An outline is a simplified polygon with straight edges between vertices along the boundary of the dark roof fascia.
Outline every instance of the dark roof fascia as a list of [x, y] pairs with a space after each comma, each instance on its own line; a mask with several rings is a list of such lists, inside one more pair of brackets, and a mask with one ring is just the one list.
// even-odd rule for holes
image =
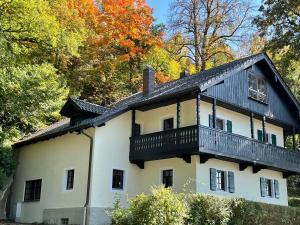
[[60, 113], [60, 115], [68, 117], [68, 115], [64, 113], [68, 112], [67, 111], [69, 106], [71, 105], [77, 109], [78, 111], [82, 111], [80, 107], [74, 102], [72, 98], [68, 98], [67, 102], [66, 102], [62, 108], [59, 113]]
[[[86, 124], [84, 125], [75, 127], [69, 127], [57, 132], [47, 134], [36, 137], [35, 138], [19, 142], [16, 143], [12, 145], [14, 147], [12, 148], [17, 148], [21, 147], [25, 145], [33, 144], [41, 141], [45, 141], [56, 137], [61, 136], [70, 132], [70, 133], [74, 132], [78, 132], [82, 130], [87, 129], [91, 127], [94, 127], [93, 124]], [[105, 125], [104, 123], [103, 126]]]
[[297, 108], [299, 113], [299, 118], [300, 116], [300, 105], [298, 101], [286, 83], [283, 79], [279, 72], [276, 68], [272, 61], [266, 53], [263, 55], [265, 56], [264, 58], [267, 63], [279, 81], [288, 95], [291, 99]]

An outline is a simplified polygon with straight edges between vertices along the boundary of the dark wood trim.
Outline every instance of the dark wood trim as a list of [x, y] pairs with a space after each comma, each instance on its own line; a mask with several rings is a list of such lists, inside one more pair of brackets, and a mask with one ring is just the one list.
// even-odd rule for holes
[[250, 120], [251, 134], [251, 138], [255, 139], [254, 138], [254, 113], [252, 112], [250, 112]]
[[293, 150], [296, 150], [296, 143], [295, 136], [296, 132], [295, 131], [295, 127], [293, 127], [292, 132], [292, 138]]
[[212, 112], [213, 120], [213, 128], [216, 128], [216, 100], [214, 97], [213, 102]]
[[199, 91], [196, 96], [196, 111], [197, 125], [198, 127], [201, 123], [200, 118], [200, 104], [201, 96]]
[[185, 162], [190, 164], [191, 162], [191, 155], [183, 155], [179, 157], [182, 158]]
[[263, 142], [266, 142], [266, 118], [264, 115], [262, 118], [262, 128], [263, 138]]
[[135, 123], [136, 119], [136, 113], [135, 109], [132, 109], [132, 137], [136, 136], [135, 135], [135, 125], [136, 121]]
[[297, 173], [291, 172], [282, 172], [282, 177], [285, 179], [291, 177], [289, 176], [297, 175]]
[[177, 102], [176, 107], [177, 105], [176, 109], [177, 113], [177, 128], [180, 128], [181, 126], [180, 121], [181, 123], [181, 103], [179, 98], [177, 98]]
[[239, 171], [243, 171], [248, 167], [252, 165], [249, 163], [239, 163]]
[[260, 170], [268, 168], [266, 166], [262, 165], [253, 165], [252, 168], [252, 172], [255, 174], [259, 172]]
[[209, 159], [214, 158], [215, 158], [215, 156], [210, 154], [200, 154], [199, 158], [200, 156], [200, 164], [202, 164], [206, 163]]
[[146, 167], [144, 165], [144, 161], [133, 161], [130, 163], [136, 164], [140, 169], [144, 169]]

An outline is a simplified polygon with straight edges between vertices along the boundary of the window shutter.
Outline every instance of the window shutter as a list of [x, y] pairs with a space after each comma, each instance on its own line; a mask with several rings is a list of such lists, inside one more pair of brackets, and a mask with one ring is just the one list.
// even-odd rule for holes
[[257, 130], [257, 138], [259, 141], [263, 141], [263, 135], [262, 130]]
[[209, 115], [209, 127], [213, 127], [213, 116], [211, 115]]
[[265, 179], [261, 177], [260, 180], [260, 185], [261, 193], [261, 197], [265, 197], [266, 195], [266, 184]]
[[210, 168], [210, 188], [212, 191], [216, 191], [216, 169], [212, 168]]
[[230, 193], [234, 193], [235, 191], [235, 186], [234, 177], [234, 173], [230, 171], [228, 173], [228, 183], [229, 191]]
[[271, 135], [272, 145], [277, 145], [277, 138], [275, 134], [273, 134]]
[[233, 133], [232, 132], [232, 121], [228, 120], [227, 121], [227, 132]]
[[279, 199], [280, 195], [279, 190], [279, 184], [278, 180], [274, 180], [274, 184], [275, 198]]

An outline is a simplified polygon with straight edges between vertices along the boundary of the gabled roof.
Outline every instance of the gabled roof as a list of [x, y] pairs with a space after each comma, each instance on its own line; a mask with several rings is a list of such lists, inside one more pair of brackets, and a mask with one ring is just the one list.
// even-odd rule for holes
[[105, 111], [107, 110], [107, 108], [99, 105], [82, 100], [70, 97], [62, 108], [60, 112], [61, 115], [68, 117], [72, 117], [72, 115], [75, 111], [83, 113], [87, 113], [91, 114], [100, 115]]
[[75, 125], [66, 124], [62, 125], [58, 125], [53, 129], [48, 129], [38, 135], [31, 136], [15, 144], [16, 147], [44, 140], [64, 134], [68, 132], [76, 131], [90, 127], [101, 126], [111, 119], [129, 110], [136, 105], [153, 101], [160, 98], [194, 90], [199, 90], [203, 91], [212, 86], [220, 82], [229, 76], [247, 68], [261, 60], [265, 60], [274, 68], [274, 72], [285, 89], [297, 108], [300, 110], [299, 104], [294, 96], [290, 91], [275, 68], [271, 63], [271, 61], [265, 53], [261, 53], [230, 62], [225, 64], [196, 74], [156, 86], [154, 91], [150, 95], [146, 96], [139, 92], [128, 97], [110, 106], [109, 108], [103, 107], [77, 99], [72, 99], [72, 100], [76, 106], [84, 110], [97, 112], [98, 116], [80, 121]]

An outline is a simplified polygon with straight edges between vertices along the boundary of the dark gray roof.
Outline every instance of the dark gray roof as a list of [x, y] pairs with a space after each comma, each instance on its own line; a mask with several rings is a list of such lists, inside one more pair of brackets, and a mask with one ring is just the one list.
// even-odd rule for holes
[[103, 107], [77, 99], [72, 99], [80, 108], [87, 110], [94, 110], [94, 112], [101, 112], [99, 116], [83, 120], [75, 125], [70, 125], [70, 123], [63, 123], [59, 122], [46, 129], [41, 131], [36, 135], [32, 135], [15, 144], [16, 147], [44, 140], [61, 135], [65, 134], [65, 133], [79, 130], [94, 126], [100, 126], [109, 120], [129, 110], [131, 106], [136, 104], [145, 103], [167, 95], [175, 95], [181, 92], [193, 89], [197, 89], [204, 90], [215, 83], [240, 70], [247, 68], [253, 64], [266, 57], [267, 57], [264, 53], [260, 53], [225, 64], [199, 73], [163, 84], [157, 86], [153, 92], [149, 95], [145, 96], [140, 92], [132, 95], [110, 106], [109, 108]]
[[102, 106], [82, 100], [76, 98], [72, 98], [72, 99], [74, 102], [81, 110], [91, 112], [98, 114], [101, 114], [107, 110], [107, 107]]

